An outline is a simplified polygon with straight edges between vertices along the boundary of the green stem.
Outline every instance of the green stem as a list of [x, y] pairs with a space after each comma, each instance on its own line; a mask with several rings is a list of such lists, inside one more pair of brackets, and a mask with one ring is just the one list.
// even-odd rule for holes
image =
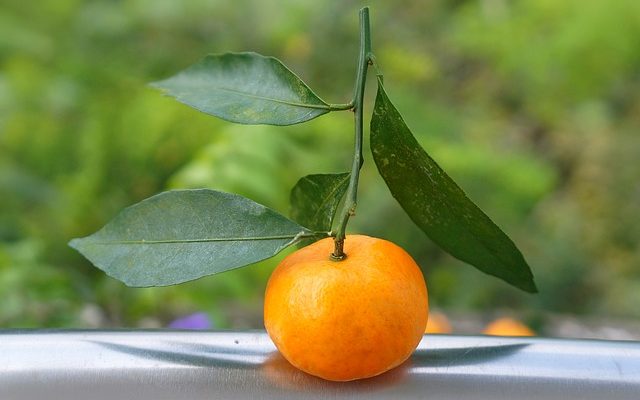
[[332, 111], [340, 111], [349, 110], [353, 109], [354, 103], [352, 100], [350, 103], [340, 104], [329, 104], [329, 110]]
[[352, 168], [349, 185], [347, 190], [343, 209], [340, 215], [340, 219], [334, 240], [335, 246], [334, 252], [330, 255], [332, 259], [338, 261], [344, 259], [346, 255], [343, 250], [346, 228], [349, 218], [355, 214], [357, 202], [357, 192], [360, 169], [363, 163], [363, 154], [362, 150], [363, 138], [363, 107], [365, 87], [367, 72], [370, 60], [371, 48], [369, 13], [368, 7], [365, 7], [360, 10], [359, 16], [360, 34], [360, 49], [356, 80], [354, 91], [354, 102], [353, 107], [355, 127], [355, 135], [354, 154]]

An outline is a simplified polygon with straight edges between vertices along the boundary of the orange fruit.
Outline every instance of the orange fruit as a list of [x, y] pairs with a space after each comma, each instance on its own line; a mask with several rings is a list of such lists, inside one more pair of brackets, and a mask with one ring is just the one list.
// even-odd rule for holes
[[439, 312], [435, 312], [430, 314], [428, 320], [426, 328], [424, 333], [433, 334], [444, 334], [451, 333], [452, 329], [448, 319], [444, 314]]
[[508, 336], [534, 336], [535, 334], [532, 330], [522, 323], [514, 319], [503, 317], [505, 318], [500, 318], [493, 321], [486, 326], [483, 332], [485, 335]]
[[428, 306], [426, 285], [421, 271], [411, 256], [398, 246], [386, 240], [360, 235], [348, 235], [344, 243], [346, 259], [332, 262], [330, 255], [334, 249], [333, 238], [325, 238], [287, 256], [272, 273], [266, 288], [264, 310], [264, 321], [267, 332], [283, 356], [294, 366], [312, 375], [335, 381], [347, 381], [375, 376], [403, 363], [411, 354], [421, 340], [427, 322]]

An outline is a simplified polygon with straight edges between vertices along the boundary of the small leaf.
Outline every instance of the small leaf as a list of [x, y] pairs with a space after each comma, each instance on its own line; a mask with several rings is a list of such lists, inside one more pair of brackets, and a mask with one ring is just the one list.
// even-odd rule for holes
[[220, 55], [210, 55], [174, 76], [150, 85], [164, 91], [181, 102], [205, 113], [233, 122], [247, 124], [291, 125], [307, 121], [330, 111], [330, 107], [322, 100], [299, 78], [278, 60], [272, 57], [267, 57], [254, 53], [227, 53]]
[[69, 245], [76, 249], [106, 273], [130, 286], [142, 287], [172, 285], [240, 267], [271, 257], [283, 249], [307, 237], [314, 236], [312, 232], [270, 209], [241, 196], [212, 190], [199, 189], [164, 192], [125, 209], [99, 231], [88, 237], [72, 240]]
[[337, 208], [348, 187], [349, 181], [350, 173], [340, 173], [338, 174], [320, 174], [308, 175], [300, 179], [292, 189], [290, 198], [291, 208], [291, 216], [295, 221], [316, 231], [327, 232], [331, 230], [334, 216]]
[[482, 271], [500, 278], [513, 285], [528, 292], [537, 292], [531, 271], [521, 253], [514, 244], [466, 195], [463, 191], [439, 166], [425, 151], [415, 139], [399, 113], [387, 97], [380, 79], [371, 124], [371, 147], [374, 159], [379, 171], [393, 195], [411, 218], [433, 241], [456, 258], [473, 265]]

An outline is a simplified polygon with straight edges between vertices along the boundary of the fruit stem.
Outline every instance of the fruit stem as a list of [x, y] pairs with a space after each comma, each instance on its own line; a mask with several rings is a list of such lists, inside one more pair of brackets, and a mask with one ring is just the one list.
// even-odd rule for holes
[[354, 103], [353, 107], [355, 128], [355, 133], [354, 154], [351, 174], [349, 183], [341, 216], [334, 239], [335, 243], [335, 247], [334, 251], [331, 255], [331, 259], [337, 261], [344, 259], [346, 255], [343, 250], [346, 228], [349, 218], [355, 214], [357, 199], [357, 192], [360, 170], [364, 161], [362, 152], [363, 134], [363, 105], [367, 72], [372, 57], [371, 52], [370, 26], [369, 19], [369, 7], [363, 7], [359, 13], [360, 39], [360, 49], [356, 80], [354, 90]]

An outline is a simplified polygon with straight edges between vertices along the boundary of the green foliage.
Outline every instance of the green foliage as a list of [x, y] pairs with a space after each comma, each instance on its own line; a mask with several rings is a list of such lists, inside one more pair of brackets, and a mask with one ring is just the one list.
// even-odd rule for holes
[[165, 90], [179, 101], [201, 111], [232, 122], [247, 124], [291, 125], [307, 121], [328, 112], [331, 108], [313, 93], [302, 81], [278, 60], [272, 57], [267, 57], [254, 53], [228, 53], [220, 55], [209, 55], [203, 60], [169, 79], [153, 83], [152, 86]]
[[536, 292], [533, 276], [523, 256], [513, 243], [466, 195], [462, 190], [419, 145], [397, 110], [386, 95], [381, 79], [378, 79], [378, 92], [371, 122], [371, 147], [374, 159], [379, 171], [395, 198], [416, 224], [435, 242], [452, 255], [477, 267], [484, 272], [498, 277], [528, 292]]
[[79, 251], [106, 273], [130, 286], [139, 287], [171, 285], [230, 270], [266, 259], [304, 238], [314, 236], [312, 232], [270, 209], [237, 195], [204, 189], [200, 190], [172, 191], [156, 195], [124, 210], [103, 228], [89, 237], [71, 240], [70, 245]]
[[[93, 233], [123, 208], [164, 190], [207, 187], [241, 194], [281, 212], [289, 207], [289, 190], [301, 176], [321, 171], [341, 171], [350, 163], [351, 121], [346, 113], [334, 113], [291, 127], [231, 125], [178, 105], [146, 87], [146, 83], [170, 75], [207, 53], [251, 49], [280, 58], [310, 84], [322, 98], [349, 100], [358, 41], [355, 3], [288, 0], [251, 0], [241, 4], [216, 1], [131, 0], [127, 2], [59, 0], [30, 1], [4, 0], [0, 12], [0, 294], [10, 299], [0, 304], [0, 327], [90, 326], [81, 310], [92, 304], [104, 314], [103, 326], [150, 326], [197, 309], [211, 313], [220, 327], [260, 327], [260, 291], [279, 257], [242, 269], [172, 287], [130, 289], [97, 270], [65, 244], [71, 238]], [[638, 194], [640, 81], [639, 2], [632, 0], [598, 2], [525, 0], [464, 2], [410, 0], [375, 4], [374, 46], [387, 81], [393, 85], [393, 100], [420, 143], [487, 214], [515, 240], [533, 267], [541, 295], [528, 296], [457, 261], [426, 240], [390, 194], [366, 155], [358, 193], [358, 215], [350, 221], [349, 230], [387, 238], [407, 249], [424, 269], [433, 305], [466, 312], [502, 308], [639, 317], [638, 298], [640, 256]]]
[[47, 325], [69, 326], [77, 323], [76, 316], [79, 312], [82, 305], [79, 294], [73, 290], [73, 281], [78, 277], [53, 265], [44, 263], [39, 260], [44, 249], [36, 240], [24, 240], [19, 242], [10, 243], [1, 243], [0, 248], [0, 291], [2, 295], [2, 312], [0, 316], [0, 326], [12, 325], [12, 321], [19, 320], [22, 327], [28, 327], [37, 328], [42, 326], [44, 320]]

